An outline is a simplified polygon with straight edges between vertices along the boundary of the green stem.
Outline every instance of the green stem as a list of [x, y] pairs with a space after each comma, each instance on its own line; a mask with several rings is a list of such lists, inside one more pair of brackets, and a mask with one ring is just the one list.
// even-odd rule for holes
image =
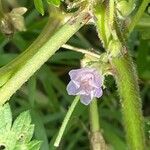
[[20, 66], [7, 82], [1, 87], [0, 92], [0, 105], [4, 104], [7, 100], [9, 100], [12, 95], [35, 73], [54, 53], [64, 44], [68, 41], [68, 39], [82, 27], [90, 18], [90, 17], [89, 13], [85, 12], [81, 12], [80, 15], [73, 17], [64, 25], [61, 27], [59, 29], [56, 33], [52, 35], [50, 39], [40, 47], [37, 42], [37, 46], [38, 48], [35, 47], [36, 51], [31, 53], [29, 52], [31, 51], [27, 51], [27, 55], [26, 53], [23, 54], [27, 56], [26, 57], [22, 56], [22, 60], [26, 58], [25, 62], [21, 62]]
[[90, 116], [91, 128], [91, 132], [97, 132], [98, 131], [99, 133], [100, 127], [99, 120], [99, 116], [97, 104], [97, 101], [95, 99], [91, 102], [90, 107]]
[[74, 110], [78, 103], [80, 99], [80, 97], [78, 96], [76, 97], [75, 98], [70, 107], [69, 110], [68, 110], [66, 115], [64, 119], [61, 127], [58, 133], [58, 135], [55, 141], [54, 146], [57, 147], [59, 146], [61, 140], [66, 128], [69, 121]]
[[128, 33], [130, 34], [133, 30], [136, 25], [137, 25], [145, 10], [149, 2], [149, 0], [143, 0], [143, 1], [139, 7], [139, 8], [135, 15], [132, 19], [132, 21], [129, 26], [128, 29]]
[[[124, 51], [120, 52], [121, 56], [119, 55], [115, 57], [112, 57], [110, 61], [113, 67], [117, 84], [118, 86], [118, 91], [120, 95], [122, 108], [122, 111], [127, 138], [128, 144], [131, 150], [144, 150], [145, 148], [144, 132], [143, 127], [143, 122], [142, 109], [140, 96], [136, 73], [133, 65], [132, 60], [128, 54], [123, 55]], [[146, 5], [146, 1], [143, 1], [142, 5], [136, 15], [133, 22], [130, 26], [130, 32], [131, 32], [143, 13], [144, 10]], [[97, 17], [97, 23], [101, 19]], [[101, 26], [99, 30], [104, 30]]]
[[17, 69], [32, 57], [40, 48], [41, 47], [45, 44], [52, 35], [58, 28], [62, 24], [62, 20], [61, 22], [60, 18], [55, 17], [55, 21], [53, 17], [49, 17], [49, 19], [46, 25], [41, 33], [38, 37], [26, 50], [13, 60], [6, 65], [4, 67], [0, 68], [0, 87], [6, 83], [7, 81]]
[[102, 135], [100, 131], [99, 116], [98, 110], [97, 101], [95, 98], [94, 101], [93, 99], [90, 105], [90, 117], [91, 133], [91, 149], [94, 150], [106, 150], [106, 147], [105, 142]]
[[123, 58], [123, 56], [119, 58], [113, 58], [112, 61], [112, 65], [115, 71], [115, 76], [118, 87], [118, 91], [120, 95], [121, 101], [123, 118], [124, 122], [124, 125], [126, 132], [128, 144], [131, 150], [145, 150], [145, 142], [144, 137], [143, 122], [142, 109], [141, 102], [138, 85], [136, 72], [131, 59], [129, 55], [125, 55]]

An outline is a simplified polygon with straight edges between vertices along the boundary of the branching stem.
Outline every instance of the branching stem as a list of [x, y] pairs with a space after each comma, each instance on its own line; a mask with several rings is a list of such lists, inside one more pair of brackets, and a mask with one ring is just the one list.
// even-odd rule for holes
[[[29, 49], [23, 53], [25, 54], [21, 56], [22, 58], [23, 59], [18, 59], [19, 61], [15, 64], [19, 66], [18, 67], [7, 82], [1, 87], [0, 92], [0, 105], [3, 105], [6, 101], [10, 99], [10, 98], [22, 85], [50, 58], [62, 45], [66, 43], [71, 36], [75, 33], [89, 20], [91, 16], [86, 12], [81, 12], [80, 15], [74, 17], [69, 20], [66, 24], [61, 27], [60, 28], [56, 33], [51, 36], [51, 38], [47, 37], [48, 39], [49, 40], [43, 44], [45, 45], [40, 46], [39, 43], [35, 43], [35, 45], [34, 50], [30, 49]], [[18, 65], [19, 63], [20, 60], [20, 66]]]

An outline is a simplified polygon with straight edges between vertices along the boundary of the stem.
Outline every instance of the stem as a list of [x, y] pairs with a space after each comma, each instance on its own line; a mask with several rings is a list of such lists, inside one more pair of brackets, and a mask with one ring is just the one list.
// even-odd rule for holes
[[57, 137], [55, 141], [54, 146], [57, 147], [59, 146], [61, 140], [66, 128], [69, 121], [74, 110], [78, 103], [80, 99], [80, 97], [78, 96], [76, 97], [75, 98], [70, 107], [69, 110], [68, 110], [66, 115], [63, 121], [62, 125], [60, 129]]
[[21, 62], [20, 66], [8, 81], [1, 87], [0, 92], [0, 105], [4, 104], [7, 100], [9, 100], [12, 95], [35, 73], [54, 53], [64, 44], [68, 41], [68, 39], [82, 27], [91, 17], [88, 12], [81, 12], [79, 16], [73, 17], [64, 25], [49, 39], [48, 40], [44, 45], [39, 48], [38, 42], [37, 45], [38, 48], [34, 47], [36, 50], [34, 53], [29, 51], [28, 50], [26, 55], [26, 53], [23, 54], [27, 56], [26, 57], [22, 56], [23, 60], [24, 59], [26, 58], [25, 62]]
[[121, 101], [123, 118], [124, 122], [124, 126], [126, 131], [127, 140], [130, 148], [132, 150], [145, 150], [145, 142], [144, 137], [143, 122], [142, 109], [141, 102], [138, 85], [136, 72], [131, 59], [129, 55], [128, 54], [123, 57], [123, 56], [119, 58], [113, 58], [112, 61], [112, 65], [115, 70], [116, 73], [115, 76], [118, 87], [118, 91], [120, 95]]
[[99, 116], [98, 112], [97, 101], [95, 98], [91, 103], [90, 106], [90, 116], [91, 132], [91, 146], [92, 150], [106, 150], [106, 147], [105, 142], [102, 135], [100, 131]]
[[136, 25], [137, 25], [145, 10], [149, 2], [149, 0], [143, 0], [142, 4], [140, 5], [138, 10], [135, 15], [132, 19], [132, 21], [129, 26], [128, 29], [128, 33], [130, 34], [133, 30]]
[[[122, 111], [127, 138], [128, 143], [131, 150], [144, 150], [145, 148], [144, 132], [143, 127], [143, 121], [142, 110], [141, 101], [140, 97], [138, 84], [137, 79], [137, 75], [135, 71], [135, 69], [133, 65], [132, 60], [128, 54], [123, 55], [124, 51], [118, 49], [121, 55], [115, 56], [117, 57], [112, 57], [110, 61], [114, 69], [116, 81], [118, 86], [118, 91], [120, 95], [122, 108]], [[130, 24], [129, 31], [131, 32], [143, 13], [146, 5], [148, 1], [143, 1], [143, 2], [139, 10], [134, 18], [133, 17], [134, 20], [131, 25]], [[99, 22], [101, 18], [96, 17], [98, 18], [97, 22]], [[99, 30], [104, 30], [101, 26]], [[121, 32], [120, 35], [122, 37]], [[122, 45], [124, 45], [123, 42]]]
[[90, 107], [90, 116], [91, 128], [91, 132], [97, 132], [98, 130], [98, 133], [100, 129], [99, 118], [98, 110], [97, 103], [96, 99], [95, 99], [91, 102]]
[[44, 28], [40, 34], [34, 42], [22, 53], [16, 58], [12, 61], [6, 65], [2, 68], [1, 67], [0, 74], [1, 76], [1, 70], [5, 70], [7, 69], [9, 70], [13, 68], [13, 69], [19, 66], [20, 66], [21, 63], [23, 63], [35, 54], [41, 46], [43, 46], [48, 40], [58, 29], [64, 22], [65, 18], [65, 15], [60, 11], [54, 7], [51, 7], [47, 10], [49, 10], [50, 17], [49, 15], [48, 21]]
[[100, 54], [95, 53], [93, 49], [93, 52], [85, 49], [79, 48], [66, 44], [65, 44], [61, 46], [64, 47], [62, 48], [68, 49], [73, 51], [80, 52], [84, 54], [87, 54], [96, 58], [100, 58]]
[[[55, 21], [53, 17], [49, 17], [49, 19], [46, 25], [41, 33], [38, 37], [26, 50], [13, 60], [6, 65], [4, 67], [0, 68], [0, 87], [6, 83], [7, 81], [17, 69], [31, 58], [40, 48], [41, 47], [45, 44], [52, 35], [58, 28], [62, 23], [62, 21], [59, 21], [61, 20], [55, 17]], [[51, 21], [54, 20], [53, 22]]]

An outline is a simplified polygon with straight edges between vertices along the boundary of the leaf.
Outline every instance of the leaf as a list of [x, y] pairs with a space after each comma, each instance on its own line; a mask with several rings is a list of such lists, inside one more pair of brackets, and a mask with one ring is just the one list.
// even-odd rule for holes
[[8, 103], [3, 106], [0, 106], [0, 123], [1, 121], [0, 126], [0, 134], [4, 134], [4, 132], [6, 132], [10, 130], [12, 123], [12, 116], [9, 104]]
[[59, 7], [61, 2], [61, 0], [47, 0], [48, 3], [53, 5], [57, 7]]
[[30, 128], [31, 118], [29, 112], [30, 111], [26, 111], [26, 112], [21, 113], [17, 118], [14, 123], [12, 127], [12, 130], [17, 133], [15, 134], [18, 134], [18, 136]]
[[40, 144], [41, 142], [33, 140], [34, 141], [30, 141], [33, 135], [34, 129], [34, 125], [30, 124], [31, 122], [31, 118], [29, 112], [29, 111], [24, 112], [19, 115], [15, 121], [13, 125], [12, 124], [12, 115], [9, 104], [8, 103], [0, 107], [0, 122], [1, 120], [0, 127], [0, 144], [1, 144], [6, 148], [4, 149], [13, 150], [18, 150], [22, 149], [27, 150], [36, 150], [40, 148]]
[[34, 3], [35, 7], [40, 14], [44, 15], [44, 8], [42, 0], [34, 0]]

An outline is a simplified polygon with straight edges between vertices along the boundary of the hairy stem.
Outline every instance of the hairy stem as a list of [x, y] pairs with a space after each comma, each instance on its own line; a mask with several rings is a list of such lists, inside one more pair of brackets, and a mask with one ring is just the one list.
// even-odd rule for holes
[[51, 17], [49, 17], [48, 21], [43, 30], [36, 40], [22, 53], [17, 57], [6, 65], [1, 68], [0, 69], [0, 87], [4, 85], [7, 81], [17, 69], [32, 57], [40, 48], [41, 47], [45, 44], [55, 31], [61, 26], [63, 21], [60, 21], [64, 19], [62, 18], [61, 20], [55, 16], [55, 20], [53, 16]]
[[145, 150], [145, 143], [144, 136], [143, 123], [142, 110], [141, 101], [140, 97], [139, 90], [135, 68], [129, 55], [127, 53], [126, 55], [119, 58], [113, 58], [112, 61], [112, 65], [115, 71], [115, 76], [118, 88], [118, 91], [121, 99], [122, 111], [124, 123], [124, 127], [125, 127], [128, 144], [131, 150]]
[[[127, 138], [127, 141], [129, 146], [131, 150], [144, 150], [145, 146], [144, 134], [143, 125], [142, 109], [140, 96], [139, 91], [139, 89], [137, 79], [137, 75], [135, 69], [133, 65], [132, 60], [128, 54], [124, 54], [124, 50], [120, 48], [119, 47], [117, 52], [117, 49], [114, 51], [118, 53], [110, 58], [110, 61], [113, 67], [114, 73], [115, 71], [115, 76], [118, 87], [118, 91], [121, 99], [122, 111]], [[130, 33], [134, 27], [139, 19], [139, 17], [135, 17], [134, 22], [131, 26], [130, 29]], [[97, 15], [97, 22], [101, 21], [100, 15]], [[100, 26], [99, 25], [100, 30], [104, 30], [105, 29]], [[142, 2], [142, 9], [145, 5], [145, 2], [144, 5]], [[123, 46], [120, 47], [124, 47], [124, 41], [121, 45]], [[121, 38], [122, 37], [121, 33], [119, 33]], [[112, 52], [113, 48], [109, 50]], [[100, 37], [102, 41], [104, 39]], [[106, 45], [104, 49], [107, 49]], [[142, 12], [141, 10], [138, 11]], [[141, 13], [138, 14], [141, 15]]]
[[85, 12], [81, 12], [80, 15], [74, 17], [69, 20], [66, 24], [59, 28], [59, 29], [56, 33], [52, 35], [50, 40], [48, 36], [48, 41], [40, 47], [37, 42], [37, 48], [35, 47], [33, 47], [37, 50], [33, 52], [27, 51], [27, 55], [26, 53], [23, 54], [27, 56], [26, 57], [22, 56], [22, 59], [26, 62], [23, 62], [21, 61], [20, 65], [7, 82], [1, 87], [0, 92], [0, 105], [4, 104], [7, 100], [9, 100], [12, 95], [35, 73], [54, 53], [64, 44], [68, 41], [68, 39], [82, 27], [90, 18], [90, 17], [89, 13]]
[[96, 99], [95, 99], [91, 102], [90, 107], [90, 117], [91, 133], [91, 149], [94, 150], [106, 150], [106, 147], [105, 142], [102, 135], [100, 131], [99, 116], [98, 112], [98, 108]]

